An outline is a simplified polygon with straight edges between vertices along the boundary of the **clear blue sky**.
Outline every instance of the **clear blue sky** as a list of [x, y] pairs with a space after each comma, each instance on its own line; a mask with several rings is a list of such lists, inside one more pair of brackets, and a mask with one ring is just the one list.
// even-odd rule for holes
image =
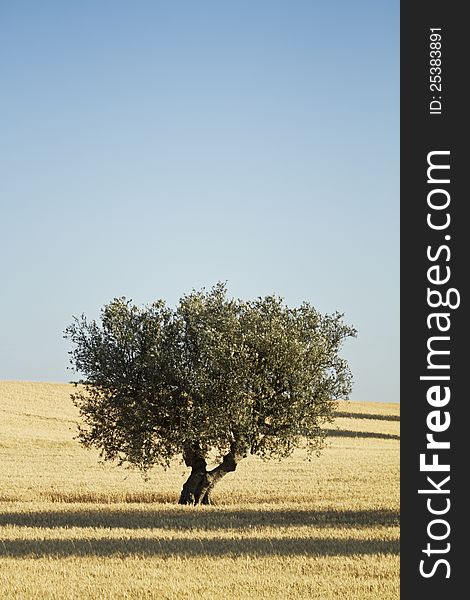
[[344, 347], [355, 377], [353, 400], [399, 401], [399, 1], [251, 1], [19, 2], [0, 4], [0, 189], [1, 217], [0, 378], [66, 382], [74, 376], [67, 370], [69, 345], [61, 336], [75, 313], [96, 317], [102, 305], [122, 294], [140, 304], [164, 297], [171, 305], [185, 292], [227, 279], [230, 295], [246, 298], [275, 293], [295, 305], [306, 299], [323, 312], [344, 311], [346, 321], [356, 326], [360, 335]]

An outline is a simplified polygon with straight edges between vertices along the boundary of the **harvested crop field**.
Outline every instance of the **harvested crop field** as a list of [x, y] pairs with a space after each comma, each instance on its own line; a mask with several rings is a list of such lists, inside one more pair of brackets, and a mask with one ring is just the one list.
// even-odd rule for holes
[[178, 461], [169, 471], [155, 469], [145, 482], [138, 473], [98, 462], [98, 453], [81, 448], [74, 438], [78, 416], [69, 396], [72, 386], [65, 384], [15, 382], [0, 382], [0, 585], [2, 599], [104, 599], [151, 598], [167, 600], [267, 598], [271, 600], [300, 599], [398, 599], [399, 590], [399, 404], [341, 402], [327, 447], [320, 457], [307, 462], [301, 449], [285, 462], [265, 462], [251, 456], [221, 482], [215, 493], [216, 506], [182, 507], [176, 503], [188, 470]]

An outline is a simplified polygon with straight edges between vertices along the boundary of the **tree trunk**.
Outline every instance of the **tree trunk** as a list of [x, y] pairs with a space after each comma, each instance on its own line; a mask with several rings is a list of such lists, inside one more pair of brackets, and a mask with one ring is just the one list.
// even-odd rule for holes
[[207, 464], [203, 452], [198, 444], [186, 447], [183, 453], [183, 458], [186, 465], [191, 468], [191, 473], [183, 486], [178, 504], [198, 504], [200, 495], [199, 490], [201, 484], [207, 473]]
[[215, 486], [227, 473], [235, 471], [239, 461], [247, 455], [246, 451], [240, 451], [235, 442], [232, 442], [230, 451], [223, 458], [222, 462], [212, 470], [208, 471], [206, 460], [198, 450], [193, 447], [183, 454], [186, 465], [192, 468], [191, 473], [183, 486], [179, 501], [179, 504], [201, 504], [205, 505], [212, 504], [211, 494]]

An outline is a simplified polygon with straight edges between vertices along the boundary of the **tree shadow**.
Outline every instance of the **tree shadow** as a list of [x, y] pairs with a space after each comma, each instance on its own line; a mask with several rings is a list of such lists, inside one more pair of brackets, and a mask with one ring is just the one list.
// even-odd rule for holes
[[346, 437], [361, 438], [384, 439], [388, 439], [399, 440], [401, 435], [397, 434], [375, 432], [369, 432], [349, 430], [337, 429], [339, 430], [332, 429], [327, 431], [327, 436], [334, 437]]
[[358, 419], [377, 420], [394, 421], [400, 421], [400, 415], [375, 414], [367, 413], [342, 412], [341, 412], [335, 412], [335, 417], [347, 418]]
[[11, 511], [0, 513], [0, 526], [11, 525], [22, 527], [51, 528], [122, 528], [127, 529], [206, 530], [251, 529], [255, 527], [283, 527], [298, 526], [323, 528], [340, 526], [344, 528], [393, 526], [399, 524], [399, 511], [387, 509], [367, 510], [320, 510], [316, 511], [300, 509], [234, 509], [223, 507], [173, 507], [169, 509], [127, 508], [116, 508], [108, 506], [102, 509], [58, 510], [34, 511], [28, 513]]
[[344, 539], [336, 538], [325, 539], [301, 538], [293, 538], [256, 538], [234, 539], [229, 538], [203, 539], [164, 539], [134, 538], [126, 539], [100, 538], [20, 540], [5, 540], [0, 543], [0, 556], [17, 557], [38, 557], [97, 556], [187, 556], [238, 556], [242, 555], [265, 556], [273, 555], [340, 556], [383, 554], [399, 554], [399, 540], [363, 540], [351, 538]]

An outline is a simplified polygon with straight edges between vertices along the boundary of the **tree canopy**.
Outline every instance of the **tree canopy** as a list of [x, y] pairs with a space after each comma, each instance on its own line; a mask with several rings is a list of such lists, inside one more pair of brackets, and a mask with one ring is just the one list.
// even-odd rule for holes
[[[79, 430], [79, 439], [87, 447], [98, 447], [104, 459], [128, 463], [146, 471], [156, 464], [168, 466], [172, 458], [181, 454], [192, 471], [180, 498], [181, 503], [209, 502], [211, 489], [226, 472], [235, 470], [237, 462], [249, 453], [265, 458], [286, 457], [304, 441], [310, 451], [319, 451], [323, 445], [325, 432], [321, 427], [333, 418], [337, 399], [347, 399], [351, 389], [351, 375], [347, 362], [338, 355], [343, 341], [357, 333], [354, 328], [343, 323], [342, 314], [322, 315], [306, 302], [296, 308], [287, 307], [281, 298], [270, 296], [249, 301], [228, 298], [225, 284], [219, 283], [210, 290], [194, 291], [182, 297], [174, 310], [160, 300], [141, 309], [124, 298], [114, 299], [101, 310], [101, 324], [79, 316], [66, 330], [65, 335], [75, 345], [70, 354], [72, 368], [83, 375], [72, 397], [84, 421]], [[212, 471], [206, 470], [209, 450], [216, 450], [223, 461]]]

